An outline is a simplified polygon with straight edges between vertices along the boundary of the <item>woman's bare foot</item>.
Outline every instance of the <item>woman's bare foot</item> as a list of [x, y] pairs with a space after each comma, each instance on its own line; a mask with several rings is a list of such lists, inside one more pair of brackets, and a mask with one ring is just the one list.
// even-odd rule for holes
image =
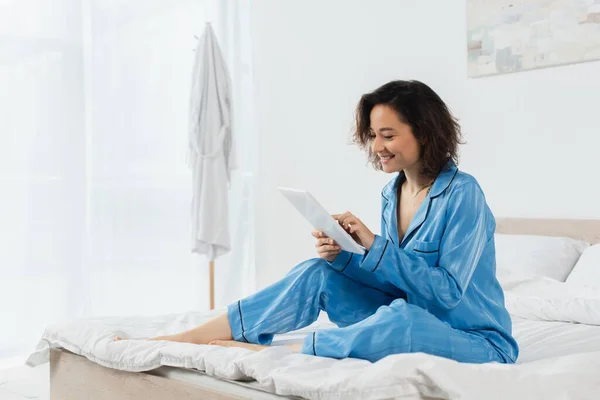
[[236, 341], [232, 340], [216, 340], [209, 343], [209, 345], [216, 345], [224, 347], [239, 347], [248, 349], [254, 351], [261, 351], [271, 346], [261, 345]]
[[[157, 341], [164, 340], [166, 341], [181, 342], [185, 341], [182, 334], [174, 334], [176, 335], [159, 336], [152, 338], [146, 339], [148, 340]], [[127, 338], [121, 338], [120, 336], [116, 336], [113, 341], [128, 340]]]
[[[160, 336], [155, 337], [147, 340], [160, 340], [178, 342], [184, 342], [196, 344], [208, 344], [212, 341], [219, 340], [225, 341], [233, 339], [229, 323], [227, 314], [224, 314], [204, 324], [190, 330], [172, 335]], [[115, 336], [114, 341], [126, 340], [126, 338]]]
[[285, 347], [289, 348], [293, 351], [299, 353], [301, 352], [303, 345], [304, 344], [300, 343], [298, 344], [286, 345]]
[[[265, 345], [261, 345], [249, 343], [241, 342], [230, 340], [216, 340], [210, 342], [209, 345], [218, 345], [224, 347], [237, 347], [246, 348], [253, 351], [261, 351], [271, 346]], [[300, 352], [303, 344], [294, 344], [292, 345], [283, 346], [291, 349], [295, 352]]]

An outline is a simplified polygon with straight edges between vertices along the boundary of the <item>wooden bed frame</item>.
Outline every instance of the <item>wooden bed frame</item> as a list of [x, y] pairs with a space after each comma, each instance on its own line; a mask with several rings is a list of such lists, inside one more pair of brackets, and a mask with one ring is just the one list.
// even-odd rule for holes
[[[52, 400], [77, 400], [85, 398], [99, 400], [162, 400], [181, 399], [185, 400], [198, 399], [218, 400], [231, 399], [280, 399], [284, 397], [203, 375], [204, 383], [190, 383], [157, 375], [150, 371], [143, 373], [133, 373], [103, 367], [85, 358], [62, 349], [52, 349], [50, 360], [50, 391]], [[600, 243], [600, 220], [520, 219], [510, 219], [498, 218], [496, 232], [507, 234], [525, 234], [568, 237], [586, 241], [593, 244]]]
[[567, 237], [579, 240], [583, 240], [592, 244], [596, 244], [600, 243], [600, 220], [585, 220], [581, 219], [577, 220], [561, 219], [521, 219], [497, 218], [496, 232], [508, 234], [521, 234], [538, 235], [560, 237]]
[[82, 399], [107, 400], [194, 400], [202, 399], [211, 400], [240, 399], [289, 399], [285, 397], [243, 386], [202, 374], [198, 382], [192, 383], [166, 377], [155, 374], [151, 371], [140, 373], [129, 372], [104, 367], [91, 361], [84, 357], [70, 352], [64, 349], [50, 349], [50, 400], [78, 400]]

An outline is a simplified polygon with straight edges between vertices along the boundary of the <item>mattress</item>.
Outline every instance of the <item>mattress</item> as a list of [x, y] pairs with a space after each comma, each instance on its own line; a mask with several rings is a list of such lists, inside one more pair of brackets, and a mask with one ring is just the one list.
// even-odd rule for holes
[[159, 317], [101, 318], [77, 320], [47, 327], [36, 352], [30, 356], [29, 363], [35, 365], [46, 361], [48, 347], [61, 347], [106, 367], [139, 372], [171, 367], [160, 371], [175, 379], [204, 379], [203, 375], [185, 370], [194, 369], [212, 377], [238, 382], [242, 385], [249, 381], [256, 381], [243, 389], [250, 390], [258, 387], [267, 392], [285, 396], [326, 399], [350, 399], [399, 397], [412, 398], [424, 397], [445, 398], [589, 398], [589, 394], [600, 391], [598, 372], [600, 364], [600, 291], [571, 285], [545, 278], [535, 277], [505, 282], [506, 305], [514, 321], [514, 334], [521, 347], [519, 361], [516, 365], [490, 364], [464, 364], [422, 353], [400, 354], [389, 356], [375, 363], [357, 359], [338, 360], [295, 353], [281, 345], [299, 341], [310, 331], [331, 327], [325, 316], [311, 326], [299, 331], [276, 336], [273, 347], [255, 353], [246, 349], [141, 340], [111, 341], [116, 334], [130, 338], [142, 338], [185, 330], [211, 319], [224, 310], [207, 313], [189, 313]]
[[[600, 352], [600, 326], [564, 322], [544, 321], [533, 321], [513, 316], [513, 329], [515, 337], [520, 347], [520, 354], [518, 363], [526, 363], [547, 358], [564, 356], [577, 353]], [[233, 394], [248, 395], [247, 389], [256, 391], [251, 397], [258, 399], [278, 399], [282, 398], [264, 391], [256, 381], [245, 382], [215, 379], [198, 370], [172, 367], [162, 367], [149, 372], [149, 373], [205, 387], [209, 387]], [[278, 346], [301, 342], [304, 337], [308, 332], [335, 327], [328, 319], [326, 314], [322, 313], [318, 321], [312, 325], [301, 330], [281, 335], [275, 335], [273, 345]]]

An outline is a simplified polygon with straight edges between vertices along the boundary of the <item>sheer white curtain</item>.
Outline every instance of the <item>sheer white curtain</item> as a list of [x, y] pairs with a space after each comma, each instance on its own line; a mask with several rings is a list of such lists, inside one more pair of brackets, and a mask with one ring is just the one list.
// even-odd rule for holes
[[217, 308], [254, 291], [253, 218], [253, 181], [256, 157], [251, 104], [252, 83], [250, 55], [249, 1], [229, 2], [196, 1], [122, 0], [0, 0], [0, 313], [3, 327], [0, 331], [0, 358], [21, 355], [31, 350], [46, 324], [72, 317], [110, 315], [152, 315], [208, 308], [208, 261], [190, 253], [190, 229], [191, 175], [186, 162], [189, 85], [196, 36], [201, 36], [206, 19], [211, 21], [228, 59], [234, 85], [236, 136], [239, 168], [235, 171], [231, 191], [231, 228], [234, 251], [216, 262]]

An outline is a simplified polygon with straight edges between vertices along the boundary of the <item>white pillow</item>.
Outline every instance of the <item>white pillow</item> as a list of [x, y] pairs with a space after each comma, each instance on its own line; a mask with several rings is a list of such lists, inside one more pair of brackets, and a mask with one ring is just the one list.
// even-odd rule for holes
[[568, 238], [531, 235], [521, 235], [495, 234], [496, 255], [497, 267], [500, 273], [512, 273], [540, 275], [564, 282], [567, 278], [585, 249], [590, 245], [586, 242]]
[[596, 244], [585, 249], [585, 250], [569, 275], [566, 282], [580, 285], [595, 286], [600, 287], [600, 244]]

